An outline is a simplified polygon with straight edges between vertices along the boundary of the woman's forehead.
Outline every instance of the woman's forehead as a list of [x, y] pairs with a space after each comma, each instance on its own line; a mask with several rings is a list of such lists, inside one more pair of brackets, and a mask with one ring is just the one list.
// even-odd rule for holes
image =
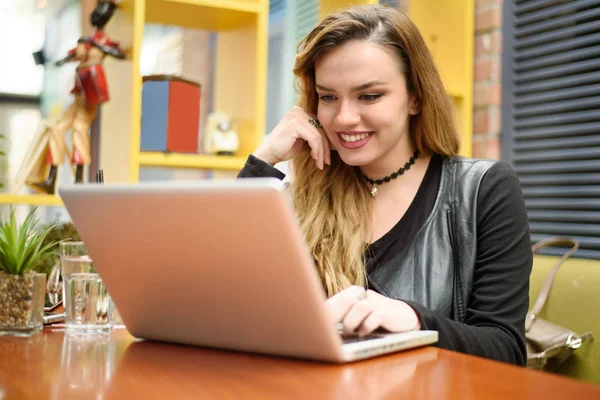
[[333, 86], [348, 86], [355, 87], [373, 81], [387, 82], [401, 77], [396, 58], [392, 51], [378, 44], [364, 41], [353, 41], [340, 46], [327, 52], [317, 59], [315, 66], [316, 85], [333, 89]]

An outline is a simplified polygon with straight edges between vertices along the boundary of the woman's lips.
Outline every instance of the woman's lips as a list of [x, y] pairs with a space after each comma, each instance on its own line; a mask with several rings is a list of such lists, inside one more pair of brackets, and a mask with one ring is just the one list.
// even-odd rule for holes
[[338, 138], [341, 146], [347, 149], [357, 149], [362, 147], [370, 140], [373, 135], [373, 132], [363, 131], [352, 131], [350, 132], [337, 132]]

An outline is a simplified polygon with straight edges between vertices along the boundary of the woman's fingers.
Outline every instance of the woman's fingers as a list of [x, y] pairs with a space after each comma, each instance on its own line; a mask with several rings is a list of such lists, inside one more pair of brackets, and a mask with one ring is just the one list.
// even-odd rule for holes
[[331, 146], [327, 137], [324, 133], [322, 134], [323, 144], [325, 162], [327, 165], [331, 165]]
[[341, 322], [343, 326], [345, 333], [351, 333], [356, 332], [362, 325], [367, 318], [374, 312], [376, 308], [376, 303], [368, 299], [356, 301], [354, 304], [348, 311]]
[[317, 127], [313, 120], [315, 117], [308, 113], [301, 107], [295, 106], [288, 113], [272, 131], [264, 145], [255, 151], [255, 155], [264, 160], [272, 164], [290, 159], [296, 156], [306, 141], [310, 147], [312, 156], [318, 169], [323, 169], [325, 164], [330, 164], [330, 145], [328, 140], [322, 129]]
[[362, 337], [369, 335], [381, 326], [383, 322], [383, 318], [382, 313], [377, 311], [378, 310], [373, 310], [361, 323], [357, 330], [358, 335]]
[[[316, 130], [319, 132], [323, 142], [323, 162], [328, 165], [331, 165], [331, 146], [329, 141], [327, 137], [324, 132], [322, 127], [320, 127], [320, 123], [316, 115], [311, 113], [307, 113], [310, 119], [314, 119], [319, 125], [319, 127], [315, 126]], [[314, 125], [312, 123], [310, 124], [314, 126]]]
[[331, 320], [335, 323], [341, 322], [347, 313], [354, 304], [360, 300], [361, 296], [361, 292], [364, 293], [364, 289], [358, 286], [352, 286], [338, 293], [326, 300], [326, 307]]
[[306, 140], [311, 148], [311, 153], [316, 161], [316, 164], [319, 169], [323, 169], [325, 161], [325, 152], [323, 138], [324, 134], [321, 132], [309, 122], [307, 117], [306, 121], [299, 121], [302, 129], [298, 132], [304, 140]]
[[[361, 336], [369, 335], [379, 328], [382, 328], [390, 332], [401, 332], [414, 330], [418, 330], [421, 326], [419, 317], [413, 309], [405, 302], [388, 298], [372, 291], [367, 291], [367, 297], [364, 296], [364, 289], [357, 287], [353, 287], [341, 292], [332, 298], [333, 299], [339, 296], [338, 302], [340, 304], [334, 316], [339, 319], [333, 320], [336, 322], [341, 322], [345, 333], [357, 332]], [[345, 292], [353, 289], [361, 289], [363, 296], [354, 297]], [[354, 290], [354, 296], [358, 292]]]

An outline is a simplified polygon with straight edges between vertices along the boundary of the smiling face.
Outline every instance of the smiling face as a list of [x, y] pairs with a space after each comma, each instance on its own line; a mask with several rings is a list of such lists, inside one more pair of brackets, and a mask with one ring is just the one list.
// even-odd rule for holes
[[337, 150], [342, 160], [348, 165], [366, 167], [374, 171], [388, 173], [397, 169], [407, 161], [414, 151], [409, 138], [409, 124], [410, 116], [419, 113], [418, 105], [413, 96], [408, 93], [406, 81], [394, 53], [378, 44], [362, 41], [351, 41], [322, 55], [315, 64], [316, 89], [318, 94], [318, 118], [333, 148]]

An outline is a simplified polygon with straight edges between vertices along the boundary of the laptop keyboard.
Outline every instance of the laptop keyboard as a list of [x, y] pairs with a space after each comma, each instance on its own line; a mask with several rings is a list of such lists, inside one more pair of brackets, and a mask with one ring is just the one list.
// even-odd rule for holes
[[342, 341], [343, 339], [343, 344], [347, 344], [351, 343], [362, 342], [380, 338], [384, 336], [382, 335], [371, 335], [363, 337], [361, 337], [357, 335], [341, 335]]

